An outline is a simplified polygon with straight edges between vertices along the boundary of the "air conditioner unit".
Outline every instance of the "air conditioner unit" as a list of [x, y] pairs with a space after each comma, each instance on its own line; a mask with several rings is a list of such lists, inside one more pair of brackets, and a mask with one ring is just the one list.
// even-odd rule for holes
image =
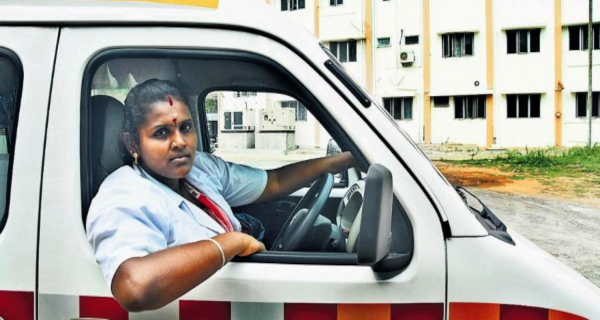
[[223, 111], [223, 121], [222, 130], [248, 131], [255, 131], [255, 113], [253, 109], [248, 109], [240, 111]]
[[411, 66], [415, 61], [415, 57], [413, 49], [401, 49], [399, 53], [400, 63], [404, 66]]
[[267, 131], [275, 132], [280, 131], [295, 131], [295, 109], [291, 108], [277, 108], [273, 109], [265, 109], [260, 111], [259, 124], [259, 129], [264, 132]]

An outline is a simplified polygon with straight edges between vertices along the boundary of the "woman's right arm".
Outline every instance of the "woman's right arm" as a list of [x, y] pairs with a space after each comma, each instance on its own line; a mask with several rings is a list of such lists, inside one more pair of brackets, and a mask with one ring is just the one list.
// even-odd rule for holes
[[[129, 311], [140, 311], [160, 308], [170, 303], [200, 284], [221, 268], [222, 260], [221, 253], [215, 244], [210, 241], [199, 241], [162, 250], [143, 257], [130, 258], [121, 264], [114, 275], [111, 286], [112, 294], [122, 306]], [[229, 232], [212, 238], [220, 244], [225, 254], [226, 261], [230, 261], [236, 255], [245, 256], [265, 249], [264, 245], [252, 237], [239, 232]]]

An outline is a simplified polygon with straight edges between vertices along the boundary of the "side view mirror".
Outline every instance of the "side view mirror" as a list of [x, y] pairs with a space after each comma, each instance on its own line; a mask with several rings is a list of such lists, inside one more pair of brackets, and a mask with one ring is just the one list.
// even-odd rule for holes
[[360, 224], [360, 233], [358, 239], [358, 263], [361, 265], [369, 265], [375, 270], [380, 262], [390, 254], [391, 246], [391, 235], [393, 192], [392, 174], [388, 169], [379, 164], [374, 164], [369, 167], [366, 181], [362, 212]]

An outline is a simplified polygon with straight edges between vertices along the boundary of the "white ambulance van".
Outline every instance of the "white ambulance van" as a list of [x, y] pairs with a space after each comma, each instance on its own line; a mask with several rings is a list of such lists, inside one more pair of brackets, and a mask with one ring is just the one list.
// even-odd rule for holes
[[[0, 3], [0, 149], [1, 153], [0, 270], [0, 318], [5, 320], [112, 319], [302, 319], [533, 320], [600, 319], [600, 289], [506, 226], [487, 207], [463, 189], [454, 189], [382, 108], [346, 74], [343, 67], [318, 40], [259, 0], [188, 0], [187, 6], [144, 2], [39, 2], [16, 1]], [[139, 313], [127, 312], [114, 300], [86, 239], [85, 224], [88, 207], [103, 179], [122, 164], [117, 145], [125, 95], [132, 86], [152, 78], [171, 80], [187, 88], [198, 107], [194, 111], [201, 140], [199, 151], [211, 152], [206, 101], [216, 95], [218, 101], [257, 93], [288, 107], [295, 100], [297, 141], [327, 134], [344, 150], [350, 150], [361, 165], [338, 178], [324, 177], [310, 187], [278, 200], [233, 209], [259, 217], [266, 229], [264, 243], [274, 249], [229, 263], [212, 277], [163, 309]], [[217, 151], [226, 143], [259, 143], [259, 137], [239, 123], [234, 113], [232, 131], [220, 130]], [[274, 237], [292, 221], [304, 231], [293, 233], [295, 245], [273, 246]], [[318, 121], [324, 131], [300, 134], [304, 121]]]

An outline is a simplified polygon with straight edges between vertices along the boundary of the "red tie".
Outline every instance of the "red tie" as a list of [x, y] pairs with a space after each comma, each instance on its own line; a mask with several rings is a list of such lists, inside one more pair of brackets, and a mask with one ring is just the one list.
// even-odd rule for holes
[[186, 180], [184, 180], [184, 185], [189, 192], [201, 203], [208, 209], [208, 213], [215, 221], [221, 225], [226, 232], [230, 232], [235, 231], [228, 216], [226, 212], [219, 206], [209, 198], [197, 189]]

